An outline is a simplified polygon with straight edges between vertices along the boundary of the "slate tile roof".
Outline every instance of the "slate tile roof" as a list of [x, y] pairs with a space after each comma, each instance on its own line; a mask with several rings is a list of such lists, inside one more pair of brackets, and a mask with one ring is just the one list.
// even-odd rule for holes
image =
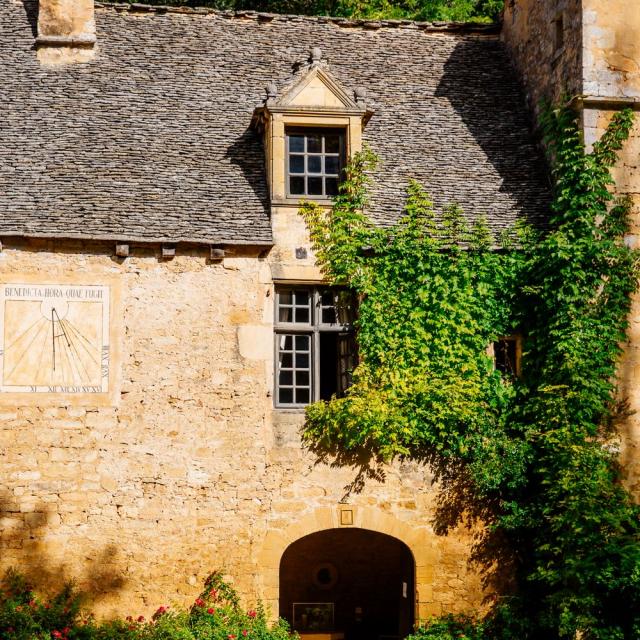
[[98, 5], [96, 16], [99, 51], [94, 62], [54, 69], [40, 67], [33, 49], [34, 17], [31, 5], [9, 0], [0, 2], [0, 235], [95, 238], [149, 241], [268, 244], [272, 241], [262, 142], [250, 125], [253, 109], [263, 101], [266, 83], [286, 84], [311, 47], [320, 46], [331, 71], [346, 88], [365, 87], [377, 110], [365, 129], [365, 139], [381, 158], [370, 209], [371, 216], [384, 225], [400, 214], [408, 178], [422, 180], [438, 206], [457, 200], [469, 215], [486, 214], [494, 230], [506, 227], [521, 215], [538, 222], [545, 219], [549, 197], [544, 168], [530, 135], [523, 98], [508, 59], [494, 29], [388, 21], [365, 24], [336, 19], [258, 14]]

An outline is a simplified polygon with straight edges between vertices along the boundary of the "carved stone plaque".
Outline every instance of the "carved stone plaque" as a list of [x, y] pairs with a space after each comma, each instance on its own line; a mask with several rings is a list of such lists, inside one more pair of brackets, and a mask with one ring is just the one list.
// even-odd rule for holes
[[44, 397], [65, 395], [76, 398], [95, 399], [99, 405], [113, 391], [112, 309], [111, 286], [104, 284], [47, 283], [17, 282], [0, 283], [0, 399], [6, 399], [9, 394], [17, 402], [29, 396]]

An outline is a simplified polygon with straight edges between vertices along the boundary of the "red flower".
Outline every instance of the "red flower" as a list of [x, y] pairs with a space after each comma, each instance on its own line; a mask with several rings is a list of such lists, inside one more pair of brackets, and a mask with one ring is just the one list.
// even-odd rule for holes
[[215, 613], [215, 609], [210, 607], [210, 608], [207, 609], [207, 613], [213, 615]]
[[234, 640], [236, 637], [236, 635], [232, 634], [228, 634], [227, 638], [230, 640]]
[[64, 627], [62, 631], [63, 634], [66, 635], [70, 632], [71, 629], [68, 627]]
[[248, 631], [247, 630], [243, 630], [242, 633], [243, 636], [246, 637], [248, 633]]
[[34, 600], [30, 600], [28, 603], [28, 606], [32, 608], [36, 606], [36, 604]]
[[211, 589], [210, 593], [210, 597], [214, 599], [216, 599], [217, 595], [217, 591], [215, 589]]
[[129, 616], [126, 616], [126, 621], [131, 622], [133, 622], [133, 619], [131, 615], [127, 615]]
[[258, 613], [254, 610], [251, 610], [247, 612], [248, 617], [252, 618], [256, 618], [257, 614]]
[[145, 619], [144, 616], [140, 615], [137, 619], [137, 622], [141, 623], [144, 622]]
[[52, 636], [55, 638], [62, 638], [62, 633], [59, 631], [55, 630], [53, 631], [52, 632]]
[[195, 605], [199, 607], [203, 607], [205, 604], [204, 600], [200, 598], [197, 598], [195, 601]]

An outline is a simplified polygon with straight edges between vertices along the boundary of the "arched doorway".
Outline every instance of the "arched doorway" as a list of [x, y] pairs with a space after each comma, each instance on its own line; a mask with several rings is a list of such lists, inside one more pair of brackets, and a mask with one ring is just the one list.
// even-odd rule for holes
[[389, 535], [358, 528], [336, 528], [313, 533], [297, 540], [288, 546], [281, 558], [279, 582], [280, 616], [286, 619], [303, 638], [307, 634], [334, 633], [323, 637], [350, 640], [391, 640], [404, 637], [411, 632], [414, 620], [415, 582], [415, 564], [411, 551], [403, 542]]

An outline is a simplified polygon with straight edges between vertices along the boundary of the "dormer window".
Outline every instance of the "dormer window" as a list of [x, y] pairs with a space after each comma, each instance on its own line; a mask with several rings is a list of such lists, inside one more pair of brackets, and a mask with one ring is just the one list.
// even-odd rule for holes
[[349, 91], [332, 75], [320, 49], [312, 48], [307, 64], [296, 63], [298, 69], [288, 85], [279, 88], [274, 82], [267, 83], [265, 103], [255, 109], [252, 124], [263, 135], [268, 183], [271, 205], [277, 207], [298, 207], [301, 199], [317, 201], [324, 207], [330, 206], [330, 199], [337, 194], [339, 184], [347, 159], [362, 148], [363, 128], [373, 113], [364, 88], [359, 87]]
[[345, 133], [343, 129], [315, 128], [286, 128], [287, 196], [292, 197], [305, 197], [325, 199], [337, 195], [341, 172], [344, 166], [345, 158]]

